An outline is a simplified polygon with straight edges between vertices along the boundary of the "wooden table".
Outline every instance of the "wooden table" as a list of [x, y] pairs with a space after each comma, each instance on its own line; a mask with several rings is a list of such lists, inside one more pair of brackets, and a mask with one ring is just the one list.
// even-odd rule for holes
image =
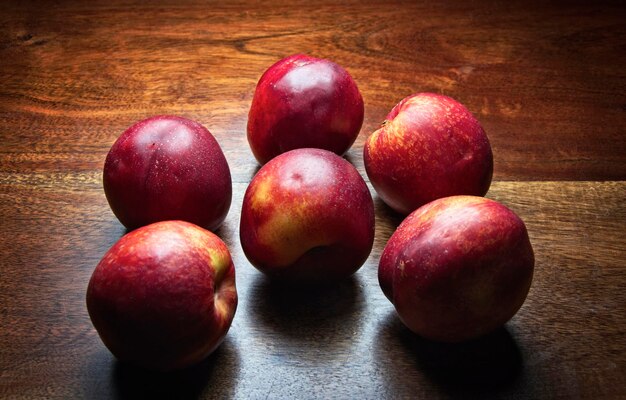
[[[0, 4], [0, 387], [1, 398], [137, 398], [147, 394], [215, 398], [446, 398], [450, 397], [571, 398], [626, 398], [626, 75], [626, 10], [618, 3], [557, 5], [520, 1], [346, 3], [272, 2], [271, 6], [251, 1], [223, 4], [171, 1], [153, 5], [130, 1], [14, 2]], [[258, 167], [245, 139], [247, 113], [256, 83], [264, 69], [282, 57], [298, 52], [331, 59], [346, 67], [358, 83], [367, 107], [362, 133], [346, 156], [365, 177], [361, 152], [364, 141], [395, 103], [412, 92], [429, 91], [447, 94], [463, 102], [481, 120], [490, 138], [495, 156], [494, 181], [487, 196], [507, 204], [526, 221], [536, 254], [536, 275], [525, 305], [505, 327], [487, 338], [462, 345], [442, 345], [421, 340], [405, 330], [379, 288], [375, 271], [382, 249], [399, 220], [375, 195], [377, 226], [375, 246], [368, 261], [353, 278], [327, 290], [303, 292], [276, 289], [245, 259], [237, 236], [242, 193]], [[240, 305], [225, 343], [207, 360], [193, 369], [163, 376], [117, 363], [101, 342], [88, 317], [84, 301], [88, 278], [102, 255], [125, 231], [110, 210], [102, 190], [101, 171], [108, 149], [124, 129], [141, 118], [162, 113], [183, 115], [207, 126], [220, 142], [232, 170], [234, 198], [228, 218], [218, 234], [227, 242], [235, 259]]]

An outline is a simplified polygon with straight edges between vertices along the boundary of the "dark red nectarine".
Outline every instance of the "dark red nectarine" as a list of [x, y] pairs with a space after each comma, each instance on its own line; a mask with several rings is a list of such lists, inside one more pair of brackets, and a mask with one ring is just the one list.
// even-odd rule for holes
[[493, 157], [489, 141], [478, 120], [461, 104], [455, 100], [446, 96], [428, 93], [420, 93], [407, 97], [395, 106], [387, 116], [381, 128], [376, 131], [367, 139], [364, 149], [364, 162], [367, 174], [374, 188], [383, 201], [399, 213], [407, 214], [430, 201], [443, 197], [455, 195], [468, 195], [485, 196], [490, 186], [493, 169]]
[[481, 197], [471, 196], [452, 196], [430, 202], [412, 213], [402, 222], [385, 246], [379, 265], [379, 281], [384, 294], [394, 305], [400, 318], [409, 329], [428, 339], [450, 342], [464, 341], [489, 333], [507, 322], [521, 307], [529, 291], [534, 269], [534, 254], [524, 222], [512, 211], [498, 202]]
[[119, 360], [158, 370], [170, 370], [190, 366], [206, 358], [222, 341], [230, 327], [237, 305], [237, 295], [235, 283], [235, 269], [226, 245], [214, 234], [195, 225], [181, 221], [164, 221], [142, 227], [123, 236], [105, 255], [95, 269], [89, 282], [86, 298], [88, 311], [94, 326], [106, 346]]
[[103, 184], [105, 193], [112, 210], [122, 224], [131, 229], [159, 221], [176, 219], [188, 221], [211, 230], [216, 229], [224, 220], [230, 207], [232, 192], [230, 171], [225, 157], [218, 143], [208, 130], [197, 122], [176, 116], [156, 116], [138, 122], [126, 130], [113, 145], [106, 158], [103, 175]]
[[283, 59], [271, 66], [261, 77], [256, 88], [250, 110], [247, 129], [248, 139], [251, 149], [258, 162], [263, 164], [279, 154], [298, 148], [321, 148], [342, 155], [349, 149], [357, 137], [363, 122], [364, 108], [362, 97], [355, 82], [346, 70], [332, 61], [297, 54]]
[[352, 274], [365, 262], [372, 248], [374, 236], [374, 208], [370, 192], [355, 167], [344, 159], [329, 151], [318, 149], [297, 149], [277, 156], [261, 168], [247, 188], [243, 201], [240, 228], [241, 244], [246, 256], [255, 267], [274, 278], [307, 283], [332, 282]]

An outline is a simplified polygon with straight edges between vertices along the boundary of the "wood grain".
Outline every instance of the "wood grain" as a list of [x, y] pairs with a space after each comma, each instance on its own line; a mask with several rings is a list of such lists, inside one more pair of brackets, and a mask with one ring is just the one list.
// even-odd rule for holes
[[422, 91], [440, 92], [457, 98], [479, 117], [489, 136], [495, 152], [495, 180], [531, 179], [616, 180], [626, 179], [626, 143], [623, 139], [623, 128], [626, 124], [626, 47], [624, 43], [626, 9], [616, 4], [575, 4], [562, 6], [523, 2], [464, 2], [350, 4], [273, 2], [271, 7], [261, 3], [211, 4], [167, 1], [159, 5], [136, 2], [61, 2], [3, 3], [0, 18], [0, 77], [0, 134], [3, 140], [0, 168], [5, 171], [90, 170], [101, 168], [103, 156], [116, 138], [131, 123], [154, 114], [169, 113], [194, 118], [208, 127], [228, 151], [235, 181], [246, 182], [255, 164], [245, 140], [247, 113], [256, 83], [264, 69], [286, 55], [302, 52], [335, 60], [352, 72], [365, 98], [366, 116], [361, 135], [349, 154], [362, 173], [361, 150], [364, 139], [375, 130], [393, 105], [411, 93]]
[[[116, 1], [1, 2], [0, 11], [0, 398], [295, 398], [624, 398], [626, 394], [626, 143], [625, 8], [618, 2], [427, 2], [261, 2]], [[416, 91], [436, 91], [460, 99], [481, 120], [491, 140], [495, 158], [494, 182], [488, 196], [509, 205], [526, 221], [537, 258], [533, 287], [523, 308], [504, 328], [481, 340], [454, 346], [423, 341], [405, 330], [377, 285], [376, 269], [383, 247], [401, 219], [376, 197], [376, 241], [370, 258], [354, 277], [324, 290], [295, 291], [271, 284], [245, 260], [238, 238], [239, 213], [245, 188], [257, 169], [245, 137], [247, 114], [256, 82], [265, 68], [284, 56], [300, 52], [331, 59], [345, 66], [358, 82], [366, 104], [365, 123], [357, 141], [346, 157], [363, 175], [362, 144], [396, 102]], [[90, 274], [106, 250], [125, 233], [105, 202], [100, 173], [108, 148], [125, 128], [141, 118], [163, 113], [183, 115], [201, 122], [214, 133], [226, 154], [233, 176], [233, 204], [225, 224], [217, 232], [230, 247], [236, 266], [240, 305], [226, 341], [212, 356], [195, 368], [171, 374], [156, 374], [121, 365], [105, 349], [88, 319], [84, 296]]]
[[233, 206], [223, 227], [218, 232], [230, 248], [236, 264], [240, 305], [224, 346], [199, 367], [172, 375], [152, 374], [118, 364], [102, 345], [87, 316], [84, 299], [88, 278], [102, 255], [125, 231], [107, 207], [98, 172], [33, 174], [7, 173], [0, 175], [0, 214], [7, 217], [0, 228], [4, 241], [0, 243], [2, 279], [0, 289], [2, 335], [0, 397], [126, 398], [141, 395], [160, 393], [210, 397], [269, 398], [302, 397], [306, 398], [351, 397], [384, 398], [485, 395], [525, 398], [615, 398], [626, 391], [625, 280], [626, 182], [495, 182], [487, 196], [507, 204], [526, 221], [538, 261], [532, 289], [522, 309], [504, 329], [487, 338], [466, 345], [448, 346], [420, 340], [404, 328], [378, 287], [376, 269], [381, 250], [400, 219], [376, 197], [377, 231], [374, 249], [368, 261], [354, 277], [333, 288], [317, 291], [294, 291], [272, 285], [245, 260], [238, 238], [239, 211], [246, 184], [235, 183]]

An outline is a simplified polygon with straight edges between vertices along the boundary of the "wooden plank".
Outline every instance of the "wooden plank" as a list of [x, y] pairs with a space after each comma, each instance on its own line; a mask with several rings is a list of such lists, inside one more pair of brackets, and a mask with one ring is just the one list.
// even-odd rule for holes
[[478, 342], [451, 347], [418, 339], [403, 327], [377, 285], [376, 269], [382, 248], [400, 220], [376, 197], [377, 237], [371, 257], [353, 278], [325, 291], [297, 292], [275, 288], [247, 262], [239, 244], [238, 223], [245, 183], [235, 183], [233, 205], [224, 226], [217, 232], [230, 247], [235, 262], [240, 303], [234, 322], [223, 346], [211, 358], [190, 371], [164, 376], [133, 369], [117, 363], [101, 343], [87, 316], [84, 297], [88, 279], [99, 258], [125, 231], [110, 211], [103, 195], [99, 171], [78, 173], [0, 173], [1, 242], [0, 319], [0, 397], [119, 398], [149, 394], [193, 395], [206, 398], [227, 397], [250, 398], [382, 398], [463, 396], [533, 398], [616, 398], [626, 392], [626, 306], [624, 261], [626, 257], [626, 182], [495, 182], [487, 195], [512, 207], [526, 222], [536, 254], [536, 272], [529, 297], [519, 313], [502, 330]]
[[617, 2], [571, 4], [564, 6], [542, 2], [457, 2], [378, 4], [345, 4], [293, 2], [206, 4], [194, 1], [151, 3], [112, 1], [86, 5], [76, 1], [47, 4], [12, 2], [2, 4], [0, 39], [0, 171], [87, 171], [101, 168], [104, 156], [117, 136], [135, 121], [156, 114], [178, 114], [200, 121], [214, 133], [225, 150], [236, 182], [246, 182], [256, 167], [245, 138], [247, 114], [257, 80], [267, 67], [286, 55], [301, 52], [334, 60], [351, 71], [364, 95], [367, 115], [359, 138], [348, 154], [363, 174], [361, 152], [364, 139], [377, 128], [393, 105], [412, 92], [427, 91], [444, 93], [460, 100], [481, 120], [491, 140], [495, 155], [495, 178], [499, 180], [626, 180], [626, 142], [622, 131], [626, 123], [624, 24], [626, 9]]

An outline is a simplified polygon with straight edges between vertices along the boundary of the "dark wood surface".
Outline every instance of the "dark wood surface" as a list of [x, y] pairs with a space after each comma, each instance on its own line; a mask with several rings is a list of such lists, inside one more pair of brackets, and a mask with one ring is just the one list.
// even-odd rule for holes
[[[137, 398], [143, 396], [227, 398], [612, 398], [626, 398], [626, 106], [626, 9], [619, 3], [472, 2], [286, 3], [231, 2], [227, 5], [195, 2], [13, 2], [0, 4], [0, 318], [0, 398]], [[242, 194], [257, 168], [245, 138], [247, 114], [256, 82], [265, 68], [282, 57], [298, 52], [331, 59], [346, 67], [358, 83], [366, 104], [365, 122], [359, 138], [346, 157], [363, 173], [362, 144], [396, 102], [415, 91], [435, 91], [461, 100], [482, 122], [492, 143], [495, 160], [494, 182], [487, 196], [509, 205], [526, 221], [537, 258], [534, 282], [525, 305], [504, 328], [481, 340], [460, 345], [443, 345], [418, 339], [403, 327], [377, 285], [376, 270], [382, 247], [400, 221], [375, 195], [377, 226], [375, 246], [368, 261], [352, 279], [323, 290], [293, 291], [272, 285], [245, 259], [237, 235]], [[102, 344], [88, 319], [84, 298], [89, 276], [102, 255], [125, 232], [108, 207], [101, 185], [101, 170], [108, 148], [125, 128], [139, 119], [164, 112], [192, 118], [208, 127], [221, 144], [232, 170], [234, 199], [227, 221], [217, 232], [229, 246], [235, 259], [240, 305], [225, 343], [200, 366], [173, 374], [150, 373], [117, 363]]]

